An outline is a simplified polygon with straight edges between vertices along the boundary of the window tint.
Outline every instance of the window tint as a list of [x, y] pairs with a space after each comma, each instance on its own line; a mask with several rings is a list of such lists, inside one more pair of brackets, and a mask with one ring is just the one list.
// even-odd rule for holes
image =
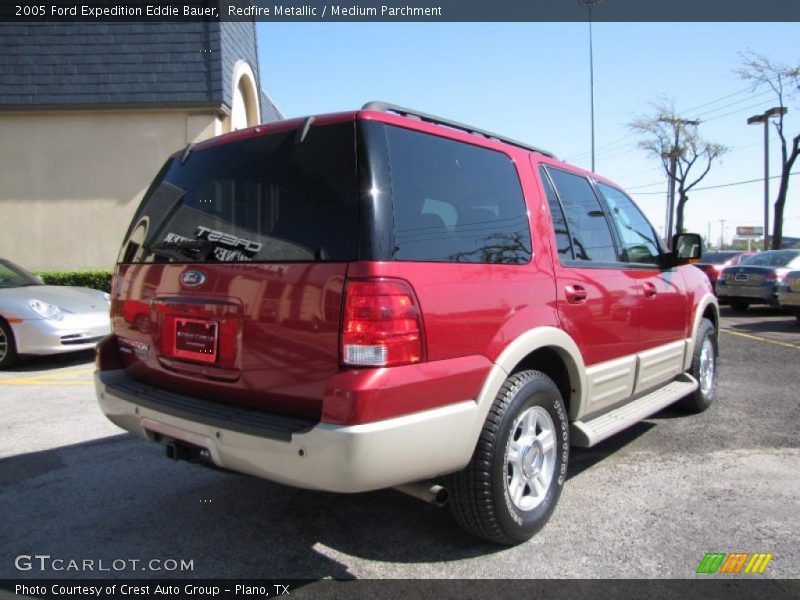
[[354, 124], [311, 127], [305, 141], [297, 144], [295, 131], [275, 133], [195, 150], [182, 162], [180, 157], [172, 160], [145, 197], [120, 255], [123, 262], [176, 261], [343, 261], [356, 259], [358, 242], [357, 229], [355, 141]]
[[544, 168], [540, 168], [540, 174], [548, 202], [552, 219], [557, 247], [558, 255], [563, 259], [568, 260], [573, 258], [572, 247], [569, 236], [567, 224], [563, 211], [557, 197]]
[[575, 260], [607, 262], [614, 262], [618, 260], [609, 225], [601, 206], [588, 180], [584, 177], [556, 169], [551, 168], [546, 170], [551, 176], [564, 211], [572, 243]]
[[612, 219], [615, 223], [622, 242], [622, 262], [656, 264], [660, 253], [657, 237], [651, 225], [631, 200], [623, 192], [602, 183], [597, 183], [597, 187], [607, 202]]
[[395, 259], [411, 261], [443, 261], [473, 263], [523, 264], [529, 262], [531, 255], [531, 243], [527, 212], [515, 167], [509, 157], [499, 152], [400, 128], [386, 126], [395, 217]]

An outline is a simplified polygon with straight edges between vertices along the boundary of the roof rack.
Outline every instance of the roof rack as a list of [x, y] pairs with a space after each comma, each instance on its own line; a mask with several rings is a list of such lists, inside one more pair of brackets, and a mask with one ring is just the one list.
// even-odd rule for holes
[[362, 110], [370, 110], [382, 112], [390, 112], [409, 117], [416, 118], [422, 121], [442, 125], [469, 133], [482, 136], [488, 139], [499, 141], [542, 154], [551, 158], [556, 158], [554, 154], [550, 152], [534, 146], [495, 133], [470, 126], [459, 122], [446, 119], [411, 109], [388, 103], [379, 101], [372, 101], [362, 105]]

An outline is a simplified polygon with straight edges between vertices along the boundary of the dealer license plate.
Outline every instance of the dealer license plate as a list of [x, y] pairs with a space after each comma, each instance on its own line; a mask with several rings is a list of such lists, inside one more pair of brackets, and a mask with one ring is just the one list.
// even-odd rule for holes
[[181, 318], [175, 318], [175, 356], [203, 362], [215, 362], [217, 356], [218, 326], [216, 322], [204, 320]]

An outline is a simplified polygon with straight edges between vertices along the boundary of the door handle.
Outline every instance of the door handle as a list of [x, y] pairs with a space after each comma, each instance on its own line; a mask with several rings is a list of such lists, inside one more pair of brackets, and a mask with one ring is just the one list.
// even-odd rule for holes
[[643, 293], [646, 298], [651, 298], [657, 295], [657, 291], [655, 285], [650, 282], [643, 282]]
[[571, 304], [579, 304], [585, 302], [587, 298], [587, 294], [585, 288], [578, 284], [573, 284], [565, 286], [565, 294], [567, 302]]

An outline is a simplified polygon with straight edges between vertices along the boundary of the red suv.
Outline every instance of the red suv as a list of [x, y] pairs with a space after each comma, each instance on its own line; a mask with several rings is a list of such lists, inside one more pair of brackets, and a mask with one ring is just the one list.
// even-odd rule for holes
[[700, 257], [699, 235], [676, 235], [671, 253], [630, 198], [609, 180], [560, 162], [549, 152], [479, 129], [391, 105], [371, 102], [361, 110], [262, 125], [193, 145], [169, 158], [144, 197], [124, 240], [112, 287], [113, 334], [98, 345], [96, 384], [101, 409], [116, 425], [167, 447], [168, 457], [197, 461], [299, 487], [339, 492], [360, 492], [393, 486], [451, 507], [456, 520], [470, 532], [501, 544], [521, 543], [542, 527], [553, 511], [567, 475], [570, 446], [589, 447], [676, 401], [695, 413], [709, 407], [716, 394], [718, 305], [705, 275], [687, 263]]

